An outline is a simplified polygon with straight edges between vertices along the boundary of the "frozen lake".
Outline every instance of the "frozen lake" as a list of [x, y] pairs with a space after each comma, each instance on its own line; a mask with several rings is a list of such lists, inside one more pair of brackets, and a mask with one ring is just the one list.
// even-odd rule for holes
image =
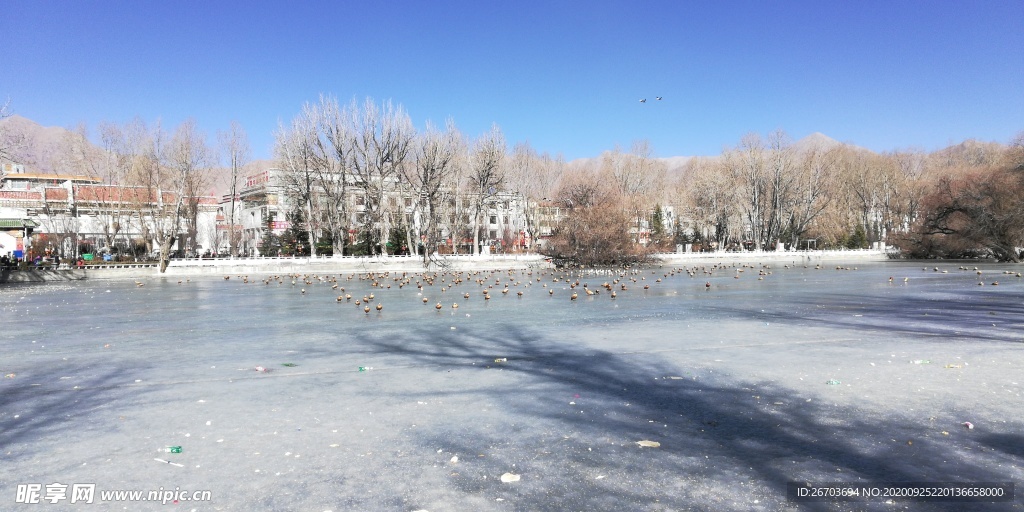
[[[282, 276], [146, 278], [0, 287], [0, 485], [0, 503], [14, 503], [21, 484], [93, 484], [100, 490], [210, 490], [211, 502], [179, 503], [174, 510], [813, 510], [959, 510], [965, 504], [872, 500], [847, 503], [797, 503], [786, 500], [786, 482], [1018, 482], [1012, 502], [969, 504], [976, 510], [1024, 510], [1024, 280], [1020, 266], [949, 262], [887, 263], [792, 265], [776, 262], [770, 267], [697, 265], [693, 275], [667, 267], [647, 268], [624, 276], [514, 270], [437, 275], [431, 283], [418, 274]], [[107, 501], [104, 509], [151, 510], [161, 505]], [[354, 304], [373, 293], [369, 312]], [[182, 453], [157, 453], [170, 444], [182, 447]], [[504, 473], [520, 475], [520, 481], [501, 483]]]

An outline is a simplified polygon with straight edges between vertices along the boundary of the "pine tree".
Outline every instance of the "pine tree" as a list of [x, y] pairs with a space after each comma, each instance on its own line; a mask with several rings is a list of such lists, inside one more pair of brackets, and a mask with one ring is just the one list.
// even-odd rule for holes
[[280, 236], [281, 250], [283, 254], [290, 256], [308, 256], [310, 252], [309, 233], [304, 229], [305, 223], [303, 213], [299, 208], [289, 215], [289, 228]]
[[867, 235], [863, 225], [858, 224], [855, 228], [854, 232], [847, 241], [846, 247], [849, 249], [860, 249], [867, 248], [868, 242]]
[[663, 218], [663, 212], [659, 203], [655, 209], [650, 220], [651, 232], [651, 244], [656, 246], [661, 244], [665, 235], [665, 230]]
[[273, 232], [273, 216], [268, 216], [262, 231], [262, 236], [260, 241], [259, 250], [260, 255], [265, 256], [277, 256], [281, 248], [280, 238]]

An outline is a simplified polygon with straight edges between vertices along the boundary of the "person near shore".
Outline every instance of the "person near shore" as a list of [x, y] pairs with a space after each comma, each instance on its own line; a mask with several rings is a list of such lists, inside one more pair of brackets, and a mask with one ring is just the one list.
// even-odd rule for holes
[[79, 257], [75, 263], [77, 268], [79, 269], [83, 269], [85, 264], [85, 262], [83, 258]]

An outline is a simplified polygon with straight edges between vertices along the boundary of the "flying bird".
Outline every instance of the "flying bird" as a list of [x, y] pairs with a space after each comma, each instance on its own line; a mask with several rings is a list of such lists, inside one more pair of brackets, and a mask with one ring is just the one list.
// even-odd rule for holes
[[657, 96], [656, 99], [657, 100], [659, 101], [663, 99], [661, 96]]
[[639, 100], [641, 104], [642, 103], [646, 103], [647, 99], [646, 101], [646, 98]]

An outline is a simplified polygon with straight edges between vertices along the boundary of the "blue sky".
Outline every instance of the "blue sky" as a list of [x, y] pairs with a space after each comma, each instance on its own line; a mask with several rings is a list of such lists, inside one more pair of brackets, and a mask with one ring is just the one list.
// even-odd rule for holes
[[657, 156], [715, 155], [750, 132], [786, 131], [794, 140], [815, 132], [878, 151], [917, 147], [929, 151], [970, 138], [1005, 143], [1024, 128], [1024, 10], [1022, 1], [632, 1], [433, 1], [370, 2], [64, 1], [8, 1], [0, 10], [0, 99], [9, 98], [13, 112], [50, 127], [127, 121], [136, 116], [171, 127], [192, 116], [212, 140], [235, 119], [247, 129], [255, 158], [271, 158], [274, 130], [324, 93], [346, 101], [371, 97], [403, 105], [418, 128], [452, 118], [463, 133], [475, 138], [497, 123], [510, 144], [527, 140], [538, 151], [575, 159], [647, 139]]

